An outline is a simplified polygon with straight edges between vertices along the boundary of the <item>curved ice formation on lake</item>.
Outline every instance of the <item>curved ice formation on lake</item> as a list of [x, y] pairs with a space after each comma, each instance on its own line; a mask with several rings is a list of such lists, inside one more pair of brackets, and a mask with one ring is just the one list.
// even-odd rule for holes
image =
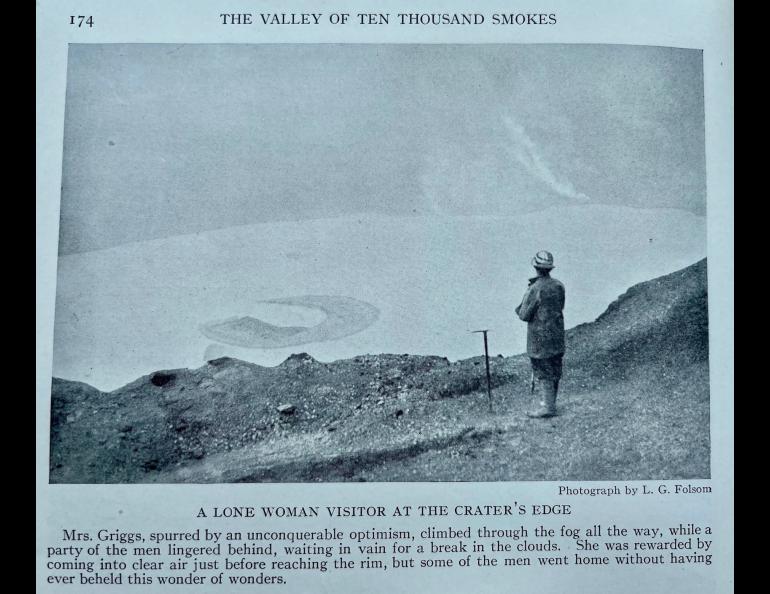
[[318, 324], [310, 327], [300, 326], [281, 326], [272, 324], [251, 316], [233, 317], [204, 324], [201, 328], [202, 333], [210, 339], [229, 345], [250, 348], [277, 348], [301, 345], [308, 343], [334, 340], [360, 332], [375, 322], [379, 316], [379, 310], [371, 304], [346, 296], [308, 295], [259, 301], [259, 303], [296, 306], [319, 310], [325, 314], [325, 319]]

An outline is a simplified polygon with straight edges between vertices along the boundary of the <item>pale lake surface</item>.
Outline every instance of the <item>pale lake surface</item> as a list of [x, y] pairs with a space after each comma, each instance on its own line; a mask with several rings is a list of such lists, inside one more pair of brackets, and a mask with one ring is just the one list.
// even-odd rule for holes
[[372, 214], [296, 222], [255, 224], [123, 245], [108, 249], [64, 256], [59, 259], [53, 367], [53, 376], [86, 382], [102, 390], [112, 390], [155, 370], [199, 366], [213, 357], [231, 356], [264, 365], [275, 366], [291, 354], [303, 351], [324, 362], [369, 353], [435, 354], [454, 360], [482, 354], [482, 338], [472, 330], [488, 328], [491, 355], [524, 352], [526, 328], [513, 313], [533, 271], [529, 263], [536, 250], [552, 250], [557, 267], [552, 274], [566, 285], [565, 321], [568, 327], [595, 319], [612, 301], [633, 284], [682, 268], [706, 256], [706, 218], [686, 211], [589, 205], [554, 208], [514, 217], [431, 217], [396, 218]]

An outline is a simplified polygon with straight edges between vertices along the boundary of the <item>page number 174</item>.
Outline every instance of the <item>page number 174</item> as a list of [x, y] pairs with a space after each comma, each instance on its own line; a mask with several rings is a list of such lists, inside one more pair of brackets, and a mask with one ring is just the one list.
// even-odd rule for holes
[[94, 26], [93, 16], [77, 16], [71, 15], [69, 18], [69, 25], [75, 25], [78, 27], [82, 27], [86, 24], [89, 28]]

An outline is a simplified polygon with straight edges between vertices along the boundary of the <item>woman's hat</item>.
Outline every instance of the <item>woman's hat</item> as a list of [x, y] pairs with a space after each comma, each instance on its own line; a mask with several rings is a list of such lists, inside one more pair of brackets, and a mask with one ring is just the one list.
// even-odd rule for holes
[[554, 268], [553, 260], [553, 256], [550, 252], [546, 251], [539, 251], [532, 260], [532, 264], [535, 268], [546, 269], [550, 270]]

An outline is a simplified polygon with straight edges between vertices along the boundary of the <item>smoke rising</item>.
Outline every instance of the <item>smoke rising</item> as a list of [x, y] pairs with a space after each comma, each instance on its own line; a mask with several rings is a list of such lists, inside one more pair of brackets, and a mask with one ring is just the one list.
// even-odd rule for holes
[[540, 154], [535, 144], [523, 128], [508, 116], [504, 116], [503, 120], [511, 141], [510, 149], [515, 159], [531, 174], [546, 184], [559, 195], [572, 200], [586, 202], [590, 200], [588, 196], [576, 190], [568, 180], [559, 180], [553, 172], [548, 164]]

